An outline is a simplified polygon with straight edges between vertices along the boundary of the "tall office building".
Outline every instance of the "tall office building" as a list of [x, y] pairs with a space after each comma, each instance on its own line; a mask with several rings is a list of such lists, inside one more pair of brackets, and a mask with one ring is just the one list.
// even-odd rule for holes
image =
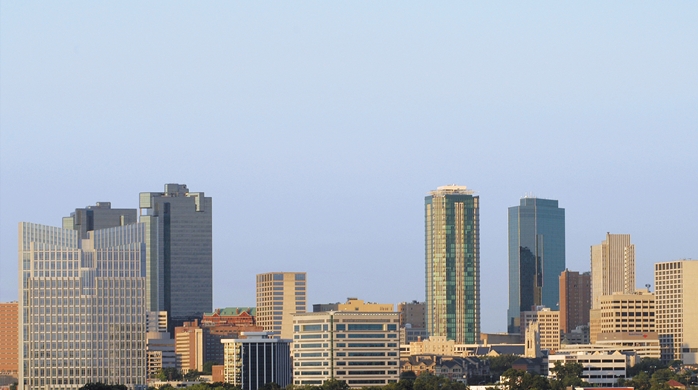
[[19, 226], [19, 283], [20, 341], [19, 390], [55, 388], [75, 389], [89, 382], [123, 384], [132, 389], [146, 383], [146, 353], [145, 274], [142, 265], [145, 251], [144, 226], [139, 223], [88, 232], [88, 239], [81, 239], [79, 231], [22, 222]]
[[558, 200], [552, 200], [526, 197], [521, 199], [519, 206], [510, 207], [508, 211], [509, 292], [508, 333], [519, 333], [521, 324], [519, 314], [536, 306], [542, 305], [555, 309], [559, 303], [559, 275], [565, 268], [565, 210], [558, 207]]
[[591, 276], [589, 272], [581, 273], [574, 271], [565, 270], [559, 275], [560, 315], [560, 328], [562, 333], [570, 333], [579, 326], [585, 325], [589, 325], [589, 312], [591, 308]]
[[600, 303], [601, 296], [616, 293], [632, 294], [635, 290], [635, 245], [630, 243], [630, 234], [613, 234], [607, 233], [606, 239], [600, 244], [591, 247], [592, 304], [592, 309], [600, 309]]
[[439, 187], [425, 198], [425, 239], [426, 265], [425, 269], [426, 311], [426, 328], [431, 336], [444, 336], [459, 343], [478, 343], [480, 331], [480, 266], [479, 227], [479, 197], [464, 186], [450, 185]]
[[685, 364], [698, 364], [698, 305], [695, 300], [698, 295], [698, 260], [679, 260], [667, 262], [656, 263], [654, 275], [655, 281], [656, 313], [656, 327], [660, 342], [662, 361], [667, 362], [675, 359], [680, 360]]
[[284, 339], [291, 339], [293, 335], [293, 313], [305, 313], [307, 305], [306, 286], [306, 272], [273, 272], [256, 275], [256, 324], [263, 327], [264, 331], [269, 332]]
[[212, 198], [204, 196], [204, 192], [190, 192], [185, 184], [166, 184], [164, 192], [145, 192], [140, 194], [140, 221], [145, 224], [146, 234], [146, 248], [145, 263], [147, 283], [146, 288], [147, 311], [167, 311], [169, 316], [169, 331], [185, 322], [201, 317], [203, 313], [212, 311]]

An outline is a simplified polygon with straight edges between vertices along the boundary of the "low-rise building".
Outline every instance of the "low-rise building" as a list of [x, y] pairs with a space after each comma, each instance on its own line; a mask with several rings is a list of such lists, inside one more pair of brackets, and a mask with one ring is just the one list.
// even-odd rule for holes
[[[549, 367], [554, 367], [555, 363], [558, 362], [563, 365], [569, 363], [580, 363], [583, 367], [583, 371], [580, 378], [586, 382], [598, 387], [613, 386], [617, 384], [618, 380], [626, 378], [626, 368], [628, 365], [628, 356], [617, 351], [612, 353], [597, 352], [591, 353], [586, 353], [582, 352], [569, 354], [564, 354], [560, 353], [548, 356], [548, 361]], [[548, 377], [554, 377], [554, 373], [550, 372]]]
[[590, 353], [597, 352], [602, 352], [611, 353], [617, 351], [624, 353], [633, 353], [642, 358], [650, 358], [659, 359], [661, 356], [661, 351], [659, 338], [657, 332], [648, 332], [644, 333], [638, 332], [619, 332], [615, 333], [600, 333], [596, 344], [575, 344], [563, 345], [558, 352], [568, 354], [580, 352], [586, 352]]
[[2, 384], [2, 377], [7, 377], [7, 382], [14, 383], [18, 377], [19, 349], [19, 330], [18, 326], [19, 320], [19, 305], [16, 301], [14, 302], [0, 303], [0, 384]]
[[243, 332], [241, 339], [223, 339], [224, 351], [224, 363], [223, 374], [225, 382], [238, 386], [245, 390], [256, 390], [269, 383], [275, 383], [284, 388], [292, 383], [292, 371], [290, 346], [291, 340], [273, 338], [271, 332]]
[[369, 386], [381, 386], [399, 380], [399, 312], [365, 312], [347, 311], [308, 313], [298, 313], [293, 316], [294, 332], [293, 347], [294, 373], [293, 377], [294, 385], [320, 385], [332, 378], [345, 381], [351, 388], [359, 388]]
[[400, 359], [401, 372], [411, 371], [418, 375], [427, 372], [432, 374], [467, 383], [467, 378], [490, 376], [489, 361], [480, 359], [476, 357], [440, 356], [435, 355], [419, 355], [404, 357]]

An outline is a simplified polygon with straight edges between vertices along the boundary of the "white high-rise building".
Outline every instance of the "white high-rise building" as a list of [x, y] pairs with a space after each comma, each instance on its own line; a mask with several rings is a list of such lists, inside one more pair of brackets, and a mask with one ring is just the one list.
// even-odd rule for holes
[[86, 239], [80, 239], [80, 231], [23, 222], [19, 226], [19, 280], [20, 344], [19, 389], [76, 389], [89, 382], [123, 384], [132, 389], [146, 383], [146, 352], [145, 279], [142, 265], [145, 249], [143, 224], [133, 224], [88, 232]]
[[675, 359], [682, 360], [684, 364], [698, 364], [698, 305], [696, 301], [698, 294], [698, 260], [680, 260], [655, 264], [655, 288], [656, 326], [661, 348], [661, 357], [663, 361], [668, 362]]

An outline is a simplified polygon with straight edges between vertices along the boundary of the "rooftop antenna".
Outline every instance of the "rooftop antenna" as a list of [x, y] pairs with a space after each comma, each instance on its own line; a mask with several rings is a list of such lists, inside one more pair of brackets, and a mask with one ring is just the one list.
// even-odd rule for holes
[[651, 284], [645, 284], [646, 289], [647, 287], [648, 292], [650, 292], [650, 290]]

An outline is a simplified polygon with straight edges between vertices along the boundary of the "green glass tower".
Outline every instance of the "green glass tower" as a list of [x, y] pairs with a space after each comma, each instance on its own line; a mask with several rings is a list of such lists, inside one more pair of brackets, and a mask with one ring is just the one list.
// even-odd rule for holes
[[426, 308], [426, 325], [430, 336], [443, 336], [458, 343], [474, 344], [479, 342], [480, 328], [479, 211], [479, 198], [464, 186], [450, 185], [439, 187], [425, 198], [425, 240], [426, 264], [425, 268]]

